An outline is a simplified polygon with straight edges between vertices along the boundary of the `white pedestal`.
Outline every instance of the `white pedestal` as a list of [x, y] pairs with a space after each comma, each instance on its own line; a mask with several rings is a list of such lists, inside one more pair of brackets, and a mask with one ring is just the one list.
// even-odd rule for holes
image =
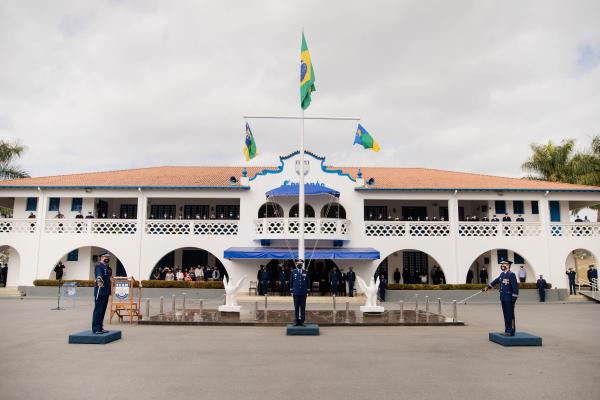
[[384, 311], [384, 307], [380, 306], [360, 306], [360, 311], [364, 313], [383, 313]]
[[241, 309], [241, 306], [233, 306], [221, 305], [218, 307], [218, 311], [220, 312], [224, 312], [239, 313]]

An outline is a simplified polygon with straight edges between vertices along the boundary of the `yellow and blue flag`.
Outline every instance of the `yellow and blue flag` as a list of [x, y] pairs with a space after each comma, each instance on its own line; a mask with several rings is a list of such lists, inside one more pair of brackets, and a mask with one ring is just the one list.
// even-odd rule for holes
[[247, 162], [257, 156], [257, 149], [255, 141], [252, 132], [248, 123], [246, 121], [246, 133], [244, 149], [243, 149], [246, 160]]
[[301, 107], [303, 110], [307, 109], [311, 102], [311, 94], [316, 90], [314, 84], [315, 80], [315, 76], [310, 55], [303, 32], [302, 35], [301, 56], [300, 69], [300, 89]]
[[362, 145], [366, 149], [370, 149], [376, 152], [380, 151], [380, 146], [361, 124], [359, 124], [355, 135], [354, 144], [358, 144]]

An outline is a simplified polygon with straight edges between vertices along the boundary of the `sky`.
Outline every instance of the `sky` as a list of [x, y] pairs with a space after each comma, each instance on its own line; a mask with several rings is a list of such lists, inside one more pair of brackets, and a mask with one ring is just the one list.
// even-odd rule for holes
[[306, 121], [305, 148], [326, 157], [329, 165], [422, 167], [519, 177], [526, 175], [520, 167], [530, 154], [529, 144], [573, 138], [583, 149], [600, 130], [600, 1], [174, 1], [50, 1], [8, 0], [0, 2], [0, 139], [17, 141], [28, 147], [19, 164], [34, 176], [167, 165], [276, 165], [279, 157], [298, 149], [300, 122], [292, 120], [250, 120], [260, 156], [246, 164], [243, 155], [245, 115], [299, 115], [299, 60], [301, 33], [304, 28], [315, 71], [316, 89], [306, 116], [357, 117], [383, 148], [378, 154], [352, 145], [357, 124], [346, 121]]

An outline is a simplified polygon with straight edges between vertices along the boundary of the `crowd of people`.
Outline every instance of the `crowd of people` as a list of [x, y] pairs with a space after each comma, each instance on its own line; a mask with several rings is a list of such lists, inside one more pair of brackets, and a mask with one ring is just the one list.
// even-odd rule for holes
[[217, 267], [203, 266], [198, 265], [194, 267], [184, 268], [175, 266], [169, 267], [155, 267], [150, 278], [153, 280], [180, 281], [219, 281], [223, 279], [223, 277], [227, 275], [225, 271]]
[[399, 268], [395, 269], [392, 276], [395, 284], [428, 284], [430, 283], [435, 285], [447, 283], [444, 273], [440, 267], [436, 265], [434, 265], [428, 275], [426, 271], [419, 271], [405, 267], [404, 267], [401, 273]]

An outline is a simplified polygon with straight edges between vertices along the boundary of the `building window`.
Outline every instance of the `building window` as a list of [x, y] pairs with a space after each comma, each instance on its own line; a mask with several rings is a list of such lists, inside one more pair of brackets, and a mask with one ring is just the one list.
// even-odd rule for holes
[[495, 208], [496, 214], [505, 214], [506, 212], [506, 202], [504, 201], [495, 201]]
[[38, 199], [37, 197], [33, 197], [31, 198], [27, 198], [25, 211], [37, 211], [37, 207]]
[[217, 205], [216, 208], [216, 219], [239, 219], [240, 207], [239, 205]]
[[59, 211], [60, 207], [60, 198], [52, 197], [53, 198], [49, 198], [49, 206], [48, 211]]
[[343, 206], [338, 203], [330, 203], [322, 207], [321, 213], [321, 217], [328, 218], [346, 219], [346, 212]]
[[137, 217], [137, 204], [121, 204], [120, 207], [120, 218], [123, 219], [136, 219]]
[[209, 219], [209, 205], [184, 205], [184, 218], [187, 219], [197, 219], [195, 218], [206, 220], [204, 219]]
[[74, 211], [81, 212], [82, 208], [82, 198], [72, 198], [71, 211]]
[[531, 201], [531, 209], [532, 214], [539, 214], [539, 208], [538, 201]]
[[523, 257], [517, 253], [515, 251], [514, 256], [514, 264], [520, 264], [524, 265], [525, 263], [525, 261]]
[[78, 249], [75, 249], [67, 254], [67, 261], [78, 261]]
[[[305, 217], [309, 218], [313, 218], [315, 217], [315, 213], [313, 208], [310, 204], [305, 204]], [[289, 212], [289, 217], [294, 218], [298, 218], [299, 216], [299, 204], [294, 204], [296, 205], [292, 206]]]
[[513, 201], [513, 213], [516, 214], [524, 214], [524, 202], [522, 201]]
[[387, 206], [365, 206], [364, 209], [364, 220], [387, 220], [388, 218]]
[[151, 214], [150, 219], [172, 219], [176, 217], [176, 205], [151, 205]]
[[508, 250], [504, 249], [499, 249], [497, 250], [498, 260], [498, 264], [505, 260], [508, 260]]
[[258, 211], [258, 218], [283, 218], [284, 216], [282, 207], [278, 204], [270, 202], [271, 203], [266, 203], [261, 206]]

